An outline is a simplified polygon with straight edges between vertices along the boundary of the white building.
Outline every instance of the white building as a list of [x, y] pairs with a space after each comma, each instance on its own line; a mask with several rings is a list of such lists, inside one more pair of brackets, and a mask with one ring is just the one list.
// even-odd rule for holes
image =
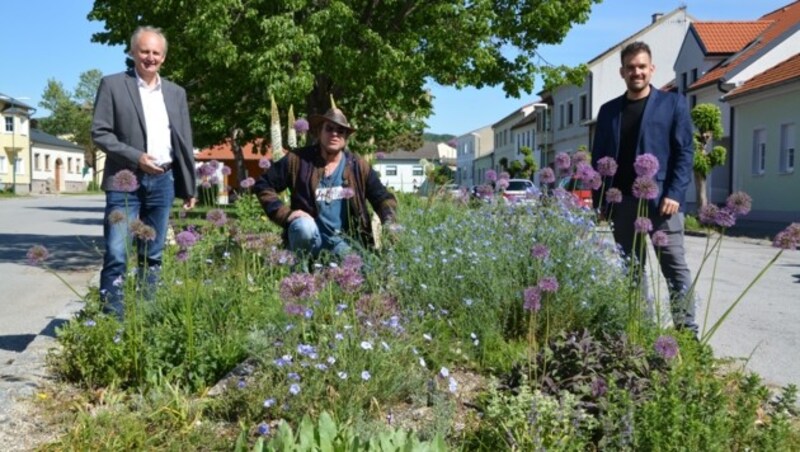
[[456, 137], [457, 166], [455, 183], [463, 187], [471, 187], [477, 183], [477, 177], [474, 162], [477, 159], [492, 152], [494, 145], [494, 137], [491, 126], [486, 126]]
[[78, 145], [43, 132], [37, 129], [31, 128], [31, 160], [32, 170], [31, 193], [46, 193], [77, 192], [86, 191], [93, 175], [92, 170], [85, 165], [85, 150]]
[[425, 179], [425, 171], [421, 160], [425, 160], [431, 163], [450, 166], [455, 172], [456, 158], [456, 149], [444, 143], [428, 142], [424, 143], [422, 147], [414, 151], [398, 150], [391, 152], [376, 152], [376, 159], [373, 163], [373, 168], [379, 173], [381, 182], [387, 187], [399, 192], [413, 193], [422, 185]]
[[517, 144], [517, 140], [514, 135], [513, 127], [524, 118], [531, 114], [534, 110], [534, 103], [530, 103], [512, 112], [497, 122], [492, 125], [494, 140], [494, 170], [499, 172], [504, 170], [504, 166], [508, 166], [512, 161], [521, 159]]

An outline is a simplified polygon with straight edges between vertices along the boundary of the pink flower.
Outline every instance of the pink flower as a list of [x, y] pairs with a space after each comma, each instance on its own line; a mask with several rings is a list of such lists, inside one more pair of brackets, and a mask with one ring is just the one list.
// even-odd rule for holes
[[523, 294], [523, 298], [524, 302], [523, 307], [526, 310], [533, 312], [538, 312], [541, 307], [541, 292], [539, 287], [529, 287], [524, 290]]
[[741, 216], [746, 215], [750, 212], [752, 204], [752, 198], [747, 193], [739, 191], [731, 194], [726, 201], [727, 208], [733, 212], [737, 216]]
[[486, 171], [485, 175], [485, 179], [489, 182], [495, 182], [497, 179], [497, 174], [495, 170], [491, 169], [490, 169]]
[[619, 189], [611, 187], [613, 188], [609, 188], [605, 195], [606, 201], [611, 204], [618, 203], [622, 202], [622, 193]]
[[137, 190], [139, 186], [136, 176], [131, 170], [124, 169], [113, 175], [111, 186], [114, 191], [127, 192], [133, 192]]
[[634, 168], [637, 176], [640, 176], [650, 178], [654, 177], [658, 173], [659, 167], [659, 161], [654, 155], [647, 153], [635, 157]]
[[655, 181], [651, 177], [643, 176], [639, 176], [634, 181], [632, 189], [632, 193], [636, 198], [649, 200], [658, 198], [658, 187]]
[[251, 177], [247, 177], [247, 178], [243, 180], [240, 184], [241, 187], [246, 189], [251, 187], [255, 184], [255, 180]]
[[40, 265], [46, 261], [49, 256], [49, 252], [45, 246], [41, 245], [33, 245], [28, 251], [26, 255], [27, 260], [30, 265]]
[[509, 179], [505, 178], [499, 178], [496, 183], [498, 189], [502, 190], [506, 190], [508, 188], [509, 184]]
[[222, 175], [227, 176], [229, 176], [232, 172], [231, 168], [229, 166], [225, 165], [224, 165], [221, 170]]
[[547, 276], [549, 277], [544, 277], [539, 280], [538, 286], [542, 292], [550, 292], [552, 293], [558, 290], [559, 286], [558, 282], [556, 278], [552, 276]]
[[568, 170], [571, 166], [571, 159], [568, 153], [564, 152], [559, 152], [555, 157], [555, 167], [560, 170]]
[[614, 176], [618, 168], [617, 162], [611, 157], [606, 156], [598, 160], [597, 165], [597, 170], [601, 176], [606, 177]]
[[773, 241], [773, 246], [783, 249], [787, 249], [790, 250], [798, 248], [800, 244], [800, 223], [792, 223], [785, 229], [776, 235]]
[[663, 231], [660, 230], [653, 233], [651, 237], [652, 242], [654, 246], [659, 248], [667, 246], [669, 242], [668, 235]]
[[583, 151], [577, 151], [572, 155], [572, 159], [573, 163], [577, 166], [581, 163], [588, 163], [590, 160], [589, 155], [587, 152]]
[[539, 173], [540, 181], [545, 184], [550, 184], [555, 182], [555, 175], [551, 167], [546, 167], [541, 169]]
[[652, 229], [652, 223], [650, 219], [645, 217], [638, 217], [634, 222], [634, 228], [636, 232], [641, 233], [649, 233]]
[[318, 289], [315, 277], [307, 273], [293, 273], [282, 280], [280, 284], [280, 293], [283, 299], [290, 302], [302, 299], [308, 299], [314, 297], [317, 293]]

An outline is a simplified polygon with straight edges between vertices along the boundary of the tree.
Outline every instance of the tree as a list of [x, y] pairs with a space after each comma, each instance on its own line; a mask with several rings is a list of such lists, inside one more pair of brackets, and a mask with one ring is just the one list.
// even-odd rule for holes
[[65, 90], [62, 83], [53, 79], [49, 79], [39, 105], [52, 113], [49, 117], [39, 119], [38, 123], [40, 130], [53, 135], [68, 135], [72, 141], [85, 149], [84, 161], [87, 166], [95, 170], [93, 176], [96, 184], [97, 170], [96, 164], [97, 158], [97, 149], [94, 145], [91, 138], [91, 125], [94, 99], [102, 74], [98, 69], [92, 69], [81, 74], [74, 93]]
[[159, 0], [95, 0], [89, 19], [104, 22], [105, 31], [94, 34], [93, 41], [109, 44], [126, 44], [138, 23], [160, 26], [169, 38], [168, 56], [162, 73], [187, 88], [194, 125], [196, 143], [201, 146], [217, 143], [240, 129], [242, 141], [266, 135], [270, 122], [270, 94], [279, 102], [284, 115], [289, 104], [297, 107], [298, 116], [324, 112], [332, 95], [359, 132], [350, 141], [354, 150], [390, 149], [393, 143], [420, 136], [431, 111], [431, 95], [424, 88], [428, 81], [459, 87], [502, 86], [510, 97], [532, 92], [535, 75], [570, 75], [565, 69], [536, 66], [538, 45], [560, 43], [573, 24], [586, 22], [592, 5], [601, 0], [514, 0], [499, 2], [491, 0], [247, 0]]
[[709, 150], [712, 140], [722, 138], [723, 132], [721, 117], [721, 112], [718, 106], [708, 103], [703, 103], [695, 106], [691, 111], [691, 115], [696, 131], [694, 136], [695, 148], [693, 165], [696, 190], [697, 209], [699, 209], [708, 204], [706, 189], [707, 178], [713, 168], [725, 164], [727, 149], [722, 146], [715, 146]]

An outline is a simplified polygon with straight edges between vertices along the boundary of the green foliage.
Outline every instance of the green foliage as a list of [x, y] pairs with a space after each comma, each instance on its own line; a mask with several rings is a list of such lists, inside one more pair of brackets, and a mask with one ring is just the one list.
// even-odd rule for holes
[[590, 432], [595, 428], [597, 421], [582, 408], [580, 400], [574, 395], [566, 391], [556, 395], [548, 395], [538, 391], [531, 391], [530, 386], [525, 381], [516, 393], [499, 391], [496, 384], [490, 384], [483, 405], [483, 420], [478, 430], [466, 438], [467, 450], [532, 450], [581, 451], [590, 449]]
[[723, 165], [725, 163], [727, 155], [727, 149], [722, 146], [714, 146], [709, 154], [709, 162], [712, 167]]
[[712, 168], [710, 157], [708, 154], [701, 152], [695, 152], [693, 158], [693, 169], [696, 173], [701, 175], [705, 177], [709, 174]]
[[560, 43], [574, 23], [586, 23], [592, 6], [600, 0], [537, 3], [518, 0], [509, 2], [368, 2], [349, 0], [318, 2], [291, 0], [205, 0], [192, 2], [165, 0], [155, 5], [150, 0], [96, 0], [88, 19], [102, 22], [104, 31], [93, 34], [93, 42], [126, 45], [136, 24], [159, 24], [170, 39], [165, 75], [187, 87], [198, 145], [216, 144], [234, 129], [244, 130], [244, 140], [267, 133], [270, 94], [284, 105], [298, 105], [298, 117], [327, 110], [331, 94], [359, 131], [350, 142], [354, 148], [364, 150], [387, 149], [394, 138], [406, 134], [421, 135], [432, 109], [431, 98], [425, 87], [429, 81], [458, 88], [501, 85], [510, 97], [533, 92], [535, 75], [557, 76], [567, 68], [537, 65], [539, 45]]
[[437, 134], [429, 132], [425, 132], [423, 135], [423, 140], [435, 142], [440, 143], [446, 143], [452, 139], [456, 138], [456, 136], [451, 134]]
[[[368, 438], [360, 437], [351, 425], [337, 424], [328, 412], [322, 412], [316, 423], [308, 416], [304, 416], [295, 433], [289, 424], [285, 422], [280, 423], [274, 436], [265, 442], [263, 438], [259, 438], [251, 451], [309, 451], [313, 450], [337, 452], [354, 451], [400, 451], [417, 452], [428, 451], [435, 452], [448, 450], [442, 437], [437, 437], [430, 441], [420, 441], [413, 433], [400, 429], [388, 429]], [[243, 446], [243, 439], [235, 450], [239, 451], [246, 450]]]
[[712, 138], [717, 139], [721, 138], [724, 132], [722, 127], [721, 112], [717, 105], [708, 103], [702, 103], [695, 106], [691, 111], [691, 117], [695, 127], [700, 134], [709, 134]]

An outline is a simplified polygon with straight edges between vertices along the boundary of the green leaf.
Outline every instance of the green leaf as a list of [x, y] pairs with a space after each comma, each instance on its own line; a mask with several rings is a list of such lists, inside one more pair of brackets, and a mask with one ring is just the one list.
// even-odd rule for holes
[[318, 429], [319, 433], [319, 442], [320, 450], [324, 452], [333, 452], [333, 445], [337, 435], [337, 427], [335, 422], [327, 411], [323, 411], [320, 416], [318, 423], [319, 427]]

